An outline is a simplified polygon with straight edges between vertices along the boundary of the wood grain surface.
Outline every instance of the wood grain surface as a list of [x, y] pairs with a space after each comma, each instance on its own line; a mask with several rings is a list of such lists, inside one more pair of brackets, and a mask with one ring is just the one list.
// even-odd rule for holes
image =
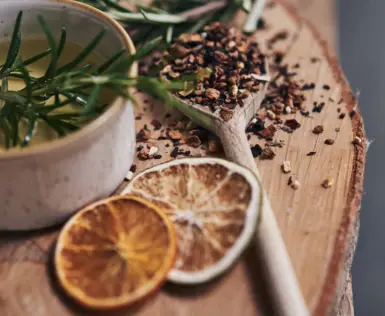
[[[350, 253], [354, 226], [361, 197], [365, 146], [353, 146], [351, 142], [355, 135], [364, 137], [359, 111], [351, 120], [348, 115], [343, 121], [338, 118], [337, 107], [347, 113], [357, 105], [335, 60], [330, 57], [325, 45], [312, 27], [300, 20], [294, 11], [279, 4], [265, 10], [264, 16], [270, 27], [258, 34], [258, 41], [265, 42], [280, 30], [287, 29], [290, 35], [286, 40], [278, 42], [274, 48], [286, 52], [285, 60], [289, 65], [300, 64], [297, 80], [316, 83], [316, 89], [305, 92], [310, 109], [314, 101], [326, 103], [324, 110], [307, 119], [299, 114], [292, 114], [303, 126], [292, 134], [279, 131], [276, 138], [285, 142], [285, 147], [277, 150], [275, 159], [270, 161], [257, 161], [267, 191], [277, 218], [305, 298], [314, 315], [326, 315], [334, 311], [344, 291], [346, 258]], [[95, 315], [82, 310], [65, 297], [57, 287], [52, 274], [51, 252], [57, 236], [57, 229], [30, 233], [0, 233], [0, 315]], [[250, 272], [250, 266], [255, 258], [253, 253], [246, 253], [242, 261], [229, 273], [215, 282], [200, 288], [181, 288], [169, 284], [159, 293], [145, 303], [134, 308], [116, 313], [116, 315], [136, 315], [140, 316], [161, 315], [179, 316], [202, 315], [254, 315], [263, 301], [256, 290], [258, 282]], [[143, 118], [136, 121], [138, 130], [155, 118], [164, 121], [163, 106], [146, 98], [144, 102], [139, 102], [135, 112]], [[287, 185], [287, 176], [280, 171], [282, 160], [290, 160], [295, 174], [302, 186], [296, 192]], [[162, 160], [137, 161], [138, 171], [170, 158], [170, 148], [166, 148], [167, 140], [157, 141], [155, 135], [153, 142], [164, 156]], [[312, 1], [296, 1], [307, 17], [311, 9], [306, 4]], [[312, 127], [323, 124], [326, 132], [317, 136], [312, 134]], [[334, 185], [328, 189], [322, 188], [321, 182], [328, 177], [334, 178]], [[334, 146], [326, 146], [323, 142], [327, 137], [335, 140]], [[206, 155], [205, 147], [191, 151], [195, 154]], [[262, 141], [252, 137], [249, 143], [253, 145]], [[316, 155], [309, 158], [306, 154], [310, 151], [317, 151]], [[325, 84], [331, 86], [330, 90], [322, 89]], [[175, 112], [174, 117], [168, 120], [181, 118]], [[310, 61], [316, 56], [317, 62]]]
[[321, 1], [317, 0], [284, 0], [282, 1], [296, 8], [299, 15], [305, 18], [317, 28], [323, 39], [327, 41], [328, 45], [334, 53], [338, 51], [338, 36], [336, 18], [336, 0], [325, 0]]
[[[297, 9], [298, 13], [309, 21], [314, 24], [324, 40], [326, 40], [330, 50], [337, 55], [339, 50], [338, 43], [338, 33], [336, 17], [336, 1], [332, 0], [316, 1], [318, 0], [284, 0], [287, 4], [291, 5]], [[354, 316], [353, 291], [351, 274], [350, 272], [353, 258], [357, 243], [359, 231], [359, 217], [357, 217], [356, 222], [355, 229], [351, 237], [351, 245], [345, 266], [347, 278], [344, 292], [342, 295], [338, 310], [338, 316]]]

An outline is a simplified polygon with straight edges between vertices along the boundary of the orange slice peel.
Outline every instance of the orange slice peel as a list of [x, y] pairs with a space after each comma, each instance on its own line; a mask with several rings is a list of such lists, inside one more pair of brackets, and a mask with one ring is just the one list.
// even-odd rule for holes
[[85, 307], [100, 310], [108, 310], [131, 305], [147, 297], [161, 286], [167, 278], [167, 274], [174, 264], [177, 250], [176, 235], [172, 223], [162, 211], [155, 205], [137, 196], [117, 196], [94, 203], [79, 212], [67, 222], [60, 234], [54, 254], [55, 269], [58, 281], [68, 295]]
[[241, 255], [253, 237], [263, 202], [261, 185], [253, 172], [234, 163], [219, 158], [185, 158], [164, 163], [146, 170], [134, 177], [122, 194], [132, 194], [145, 198], [161, 208], [174, 224], [178, 240], [178, 257], [175, 265], [168, 275], [168, 280], [175, 283], [184, 284], [198, 284], [207, 282], [219, 276], [231, 267]]

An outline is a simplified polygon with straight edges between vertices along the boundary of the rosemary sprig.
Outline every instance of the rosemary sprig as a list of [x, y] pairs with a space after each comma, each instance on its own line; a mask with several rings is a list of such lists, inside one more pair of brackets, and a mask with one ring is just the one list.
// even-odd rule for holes
[[169, 44], [173, 39], [186, 32], [194, 32], [213, 21], [230, 21], [239, 8], [248, 13], [252, 7], [252, 0], [215, 0], [211, 1], [203, 0], [190, 0], [186, 1], [176, 0], [156, 0], [152, 1], [151, 5], [145, 5], [138, 0], [77, 0], [95, 7], [103, 11], [113, 18], [124, 24], [132, 37], [136, 46], [139, 47], [152, 40], [157, 37], [162, 36], [164, 45]]
[[[135, 55], [129, 57], [123, 49], [112, 56], [101, 65], [83, 64], [87, 58], [96, 48], [104, 36], [105, 30], [101, 30], [89, 44], [70, 63], [59, 67], [59, 61], [67, 41], [67, 33], [64, 28], [57, 43], [44, 17], [38, 18], [49, 45], [48, 49], [24, 60], [20, 60], [19, 53], [22, 37], [20, 30], [22, 19], [22, 11], [18, 15], [8, 53], [4, 64], [0, 66], [0, 134], [6, 147], [28, 146], [39, 124], [45, 124], [55, 131], [58, 136], [64, 136], [68, 133], [80, 128], [84, 124], [102, 113], [106, 105], [100, 103], [100, 92], [105, 89], [110, 89], [117, 95], [132, 99], [126, 88], [132, 86], [163, 100], [169, 105], [180, 106], [169, 92], [175, 90], [186, 89], [186, 82], [192, 82], [194, 78], [186, 78], [170, 83], [164, 83], [155, 78], [145, 77], [131, 78], [126, 75], [133, 63], [149, 55], [155, 49], [163, 49], [182, 33], [198, 31], [212, 21], [230, 21], [238, 9], [250, 13], [244, 28], [244, 32], [254, 32], [264, 5], [264, 0], [191, 0], [187, 1], [173, 0], [155, 0], [149, 5], [142, 4], [140, 0], [76, 0], [98, 8], [125, 25], [139, 50]], [[27, 67], [50, 55], [51, 61], [42, 77], [34, 77], [29, 72]], [[9, 79], [24, 80], [25, 88], [19, 91], [9, 90]], [[71, 103], [78, 105], [80, 110], [69, 113], [59, 113], [57, 111]], [[21, 123], [28, 127], [22, 136], [20, 129]]]
[[[57, 43], [49, 26], [42, 15], [38, 19], [49, 45], [49, 49], [30, 57], [24, 61], [19, 57], [22, 35], [20, 30], [22, 21], [22, 11], [17, 18], [5, 63], [0, 66], [0, 78], [1, 82], [0, 97], [0, 134], [6, 148], [29, 145], [39, 125], [44, 124], [50, 128], [60, 137], [78, 129], [83, 125], [102, 113], [106, 106], [100, 102], [100, 94], [102, 90], [107, 89], [113, 91], [115, 95], [133, 99], [126, 87], [136, 87], [169, 103], [176, 102], [169, 92], [176, 90], [185, 89], [188, 84], [193, 82], [194, 78], [187, 78], [173, 82], [165, 83], [156, 78], [142, 77], [129, 77], [127, 74], [133, 63], [148, 55], [159, 43], [162, 38], [156, 38], [141, 47], [135, 55], [128, 56], [124, 49], [114, 54], [100, 66], [89, 64], [84, 64], [87, 58], [95, 49], [99, 45], [105, 34], [105, 29], [100, 31], [71, 62], [59, 67], [60, 58], [67, 42], [67, 30], [62, 29], [60, 38]], [[49, 55], [51, 60], [43, 76], [34, 78], [28, 70], [28, 66]], [[24, 81], [26, 87], [17, 91], [12, 90], [9, 84], [10, 78]], [[79, 109], [68, 112], [58, 111], [69, 104], [77, 104]], [[101, 0], [96, 2], [111, 5], [112, 0]], [[26, 127], [23, 132], [21, 128], [22, 124]]]

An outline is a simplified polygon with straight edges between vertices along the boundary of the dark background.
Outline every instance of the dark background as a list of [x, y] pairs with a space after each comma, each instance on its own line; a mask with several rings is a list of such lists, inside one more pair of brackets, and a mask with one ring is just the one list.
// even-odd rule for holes
[[360, 91], [359, 106], [364, 118], [366, 134], [367, 138], [374, 141], [369, 150], [367, 159], [364, 188], [365, 192], [361, 210], [361, 225], [358, 246], [353, 265], [353, 286], [355, 310], [357, 316], [380, 316], [385, 315], [385, 200], [385, 189], [383, 185], [385, 177], [385, 57], [385, 0], [338, 0], [338, 17], [340, 34], [339, 49], [342, 65], [354, 91]]

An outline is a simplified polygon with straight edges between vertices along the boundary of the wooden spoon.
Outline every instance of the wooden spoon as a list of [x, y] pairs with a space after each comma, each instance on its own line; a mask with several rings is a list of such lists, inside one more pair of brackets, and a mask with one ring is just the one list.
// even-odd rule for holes
[[[261, 212], [261, 219], [256, 229], [255, 246], [261, 258], [268, 289], [270, 296], [270, 302], [277, 315], [288, 316], [301, 316], [310, 315], [305, 303], [278, 226], [266, 194], [264, 192], [263, 206]], [[220, 138], [224, 148], [225, 153], [228, 159], [254, 171], [260, 180], [260, 175], [251, 152], [249, 144], [245, 133], [246, 125], [254, 116], [266, 94], [268, 83], [262, 82], [260, 91], [256, 93], [251, 93], [248, 98], [244, 100], [244, 107], [238, 105], [234, 111], [219, 109], [214, 112], [211, 111], [209, 107], [196, 104], [189, 100], [183, 99], [177, 97], [181, 104], [179, 108], [182, 112], [194, 121], [216, 134]]]

